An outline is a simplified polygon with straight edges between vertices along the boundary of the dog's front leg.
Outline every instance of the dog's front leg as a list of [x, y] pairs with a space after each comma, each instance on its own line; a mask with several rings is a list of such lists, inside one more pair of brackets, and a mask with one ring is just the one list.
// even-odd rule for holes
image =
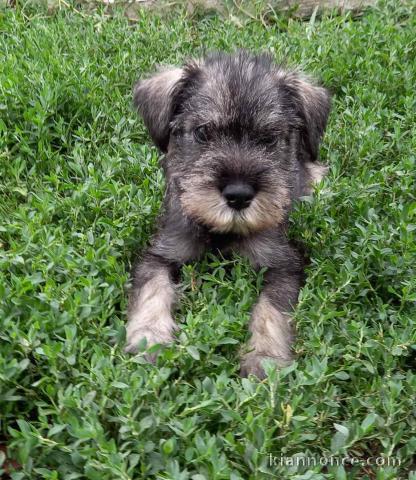
[[[172, 316], [172, 309], [176, 299], [176, 294], [174, 280], [179, 267], [159, 256], [148, 252], [141, 263], [134, 269], [133, 276], [134, 281], [129, 301], [127, 331], [127, 344], [125, 348], [126, 352], [132, 353], [136, 351], [140, 341], [145, 337], [147, 341], [147, 348], [157, 343], [164, 344], [171, 343], [176, 326]], [[154, 357], [148, 356], [151, 361]]]
[[292, 347], [294, 336], [294, 327], [290, 313], [296, 303], [302, 279], [302, 272], [285, 272], [278, 268], [270, 268], [266, 274], [265, 279], [265, 286], [253, 310], [249, 328], [251, 335], [248, 345], [248, 352], [243, 356], [241, 364], [241, 376], [247, 376], [253, 374], [260, 378], [264, 378], [265, 374], [262, 365], [263, 360], [271, 360], [279, 366], [286, 366], [293, 360]]
[[[177, 298], [176, 283], [180, 267], [183, 263], [196, 257], [201, 253], [197, 247], [200, 245], [194, 238], [182, 216], [174, 213], [168, 216], [164, 227], [153, 239], [152, 244], [145, 254], [141, 262], [133, 268], [132, 274], [133, 284], [129, 298], [127, 333], [125, 352], [135, 353], [142, 338], [146, 338], [148, 348], [157, 343], [164, 344], [172, 342], [174, 331], [178, 329], [172, 316], [172, 311]], [[155, 355], [146, 355], [150, 361], [155, 360]]]

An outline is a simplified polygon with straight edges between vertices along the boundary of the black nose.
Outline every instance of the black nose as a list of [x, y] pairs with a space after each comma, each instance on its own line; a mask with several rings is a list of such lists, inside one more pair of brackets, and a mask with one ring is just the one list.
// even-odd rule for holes
[[248, 184], [241, 182], [229, 183], [222, 191], [222, 194], [227, 201], [227, 204], [232, 208], [237, 210], [241, 210], [248, 207], [250, 205], [251, 201], [255, 195], [254, 189]]

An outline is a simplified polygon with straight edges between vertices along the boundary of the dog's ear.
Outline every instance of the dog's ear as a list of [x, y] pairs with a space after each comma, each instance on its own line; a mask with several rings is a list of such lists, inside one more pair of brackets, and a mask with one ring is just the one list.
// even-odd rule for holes
[[133, 90], [133, 101], [147, 128], [156, 146], [165, 153], [168, 147], [170, 131], [170, 124], [173, 114], [175, 97], [184, 74], [183, 68], [169, 68], [160, 71], [151, 77], [143, 80], [138, 81]]
[[309, 79], [299, 74], [294, 74], [290, 80], [291, 86], [295, 91], [298, 113], [301, 118], [301, 133], [303, 148], [311, 161], [317, 161], [319, 150], [319, 145], [324, 133], [331, 107], [331, 96], [327, 89], [316, 85]]

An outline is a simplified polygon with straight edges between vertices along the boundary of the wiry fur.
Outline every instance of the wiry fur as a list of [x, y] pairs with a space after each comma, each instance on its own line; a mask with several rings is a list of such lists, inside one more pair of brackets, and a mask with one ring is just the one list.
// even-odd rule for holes
[[[160, 227], [141, 263], [134, 269], [127, 330], [128, 351], [134, 351], [140, 339], [145, 336], [149, 344], [170, 342], [175, 327], [171, 315], [175, 294], [174, 284], [181, 264], [196, 259], [209, 249], [219, 249], [224, 252], [235, 250], [247, 256], [256, 267], [268, 267], [264, 289], [253, 311], [250, 329], [252, 334], [249, 344], [251, 351], [242, 359], [242, 374], [263, 375], [261, 360], [269, 357], [281, 366], [290, 361], [293, 336], [290, 312], [296, 302], [303, 275], [303, 258], [297, 249], [289, 243], [285, 235], [288, 214], [294, 199], [311, 192], [311, 185], [322, 178], [327, 169], [317, 163], [319, 144], [323, 135], [330, 108], [330, 98], [326, 90], [299, 73], [286, 70], [274, 64], [271, 57], [240, 52], [234, 55], [212, 54], [202, 61], [188, 63], [182, 68], [166, 69], [138, 83], [134, 91], [134, 101], [155, 143], [166, 155], [162, 163], [167, 181], [167, 187]], [[256, 194], [247, 207], [241, 210], [231, 209], [224, 195], [224, 188], [234, 182], [243, 182], [251, 187]]]

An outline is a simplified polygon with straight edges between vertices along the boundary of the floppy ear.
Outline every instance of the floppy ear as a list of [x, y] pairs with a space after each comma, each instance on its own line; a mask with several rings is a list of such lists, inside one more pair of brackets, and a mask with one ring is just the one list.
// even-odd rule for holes
[[157, 147], [165, 153], [168, 147], [170, 131], [169, 130], [169, 125], [173, 115], [174, 103], [174, 99], [176, 91], [184, 72], [182, 68], [171, 68], [160, 71], [148, 79], [141, 80], [134, 86], [133, 95], [134, 104], [142, 117], [152, 139]]
[[329, 92], [324, 88], [316, 85], [309, 79], [301, 75], [296, 75], [291, 79], [292, 86], [295, 90], [298, 103], [298, 109], [302, 122], [301, 132], [303, 148], [311, 161], [316, 161], [319, 153], [319, 145], [325, 130], [331, 106], [331, 98]]

